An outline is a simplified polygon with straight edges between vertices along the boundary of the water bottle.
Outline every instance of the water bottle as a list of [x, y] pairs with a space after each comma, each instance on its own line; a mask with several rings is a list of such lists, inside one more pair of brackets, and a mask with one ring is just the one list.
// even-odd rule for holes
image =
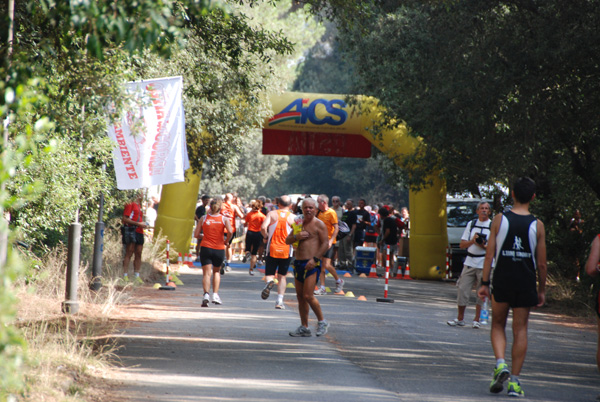
[[489, 318], [489, 301], [487, 297], [486, 297], [483, 304], [480, 315], [480, 321], [482, 325], [488, 324]]

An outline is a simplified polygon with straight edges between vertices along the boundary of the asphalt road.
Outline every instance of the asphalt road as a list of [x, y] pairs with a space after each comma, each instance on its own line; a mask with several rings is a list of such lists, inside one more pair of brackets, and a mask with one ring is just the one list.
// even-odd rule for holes
[[[185, 284], [174, 291], [147, 291], [131, 308], [145, 311], [149, 319], [133, 325], [116, 335], [124, 345], [118, 353], [124, 366], [113, 373], [120, 385], [108, 399], [116, 401], [434, 401], [494, 401], [512, 399], [505, 394], [491, 394], [488, 390], [494, 361], [489, 338], [489, 326], [453, 328], [445, 323], [456, 316], [456, 289], [453, 283], [409, 280], [390, 280], [388, 297], [394, 299], [395, 303], [379, 303], [376, 298], [383, 297], [384, 278], [346, 278], [345, 291], [351, 291], [355, 297], [328, 294], [319, 297], [326, 319], [332, 324], [325, 337], [293, 338], [287, 334], [299, 325], [294, 289], [288, 288], [285, 296], [286, 310], [275, 310], [275, 291], [266, 302], [259, 297], [264, 284], [261, 274], [249, 277], [246, 264], [233, 264], [233, 271], [223, 276], [220, 294], [224, 305], [201, 308], [201, 274], [199, 269], [189, 269], [179, 276]], [[597, 335], [594, 328], [579, 328], [546, 313], [543, 309], [532, 313], [529, 329], [529, 349], [520, 379], [528, 401], [597, 401], [600, 394], [600, 378], [595, 361]], [[468, 307], [466, 319], [472, 319], [473, 309]], [[509, 328], [507, 332], [510, 347], [513, 337]], [[333, 278], [327, 278], [328, 285], [333, 289]], [[317, 323], [311, 312], [311, 327]], [[362, 294], [368, 301], [357, 300]], [[507, 358], [510, 368], [510, 350]]]

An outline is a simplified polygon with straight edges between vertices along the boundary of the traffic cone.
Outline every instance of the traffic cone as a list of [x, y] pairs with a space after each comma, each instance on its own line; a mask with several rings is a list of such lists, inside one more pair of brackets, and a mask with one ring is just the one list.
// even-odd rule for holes
[[377, 275], [376, 265], [374, 264], [373, 263], [370, 269], [370, 272], [368, 276], [370, 278], [375, 278], [379, 277]]
[[407, 260], [405, 273], [402, 279], [407, 280], [411, 280], [412, 278], [410, 276], [410, 268], [409, 263]]
[[180, 252], [178, 255], [177, 261], [178, 265], [182, 265], [182, 255]]
[[403, 279], [402, 271], [400, 265], [401, 265], [400, 260], [401, 258], [407, 262], [407, 261], [406, 257], [398, 257], [398, 264], [397, 262], [398, 267], [396, 277], [395, 275], [394, 279]]

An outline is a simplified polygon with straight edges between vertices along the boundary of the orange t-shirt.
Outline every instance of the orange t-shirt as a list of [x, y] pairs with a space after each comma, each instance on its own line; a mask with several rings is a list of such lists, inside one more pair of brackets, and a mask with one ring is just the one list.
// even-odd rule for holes
[[263, 223], [266, 217], [261, 211], [254, 211], [254, 210], [250, 212], [245, 216], [245, 221], [248, 225], [248, 231], [256, 232], [260, 232], [262, 223]]
[[[325, 211], [319, 211], [317, 217], [319, 219], [324, 222], [327, 228], [328, 237], [330, 240], [335, 230], [334, 225], [338, 223], [337, 213], [331, 208], [329, 208]], [[335, 237], [332, 244], [337, 243]]]
[[224, 221], [225, 217], [221, 214], [217, 215], [212, 215], [206, 214], [202, 226], [203, 237], [201, 243], [201, 247], [204, 247], [219, 250], [225, 249], [224, 238], [223, 234], [226, 229]]
[[[234, 216], [234, 211], [232, 207], [229, 203], [225, 202], [223, 202], [221, 206], [221, 208], [220, 212], [225, 218], [229, 219], [229, 220], [232, 225], [233, 230], [235, 231]], [[225, 227], [224, 231], [226, 234], [227, 230]]]
[[291, 230], [291, 226], [288, 224], [287, 220], [290, 213], [289, 211], [277, 211], [277, 221], [269, 226], [269, 254], [271, 257], [280, 259], [289, 258], [291, 246], [285, 243], [285, 240]]

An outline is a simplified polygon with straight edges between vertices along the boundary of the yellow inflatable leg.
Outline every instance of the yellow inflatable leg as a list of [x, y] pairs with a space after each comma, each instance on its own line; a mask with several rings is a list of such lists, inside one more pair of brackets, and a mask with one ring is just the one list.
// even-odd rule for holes
[[192, 233], [195, 223], [194, 217], [201, 177], [201, 173], [193, 174], [190, 169], [186, 173], [186, 179], [184, 182], [169, 184], [163, 186], [159, 205], [158, 214], [155, 225], [155, 234], [161, 234], [167, 238], [170, 242], [171, 251], [170, 256], [176, 258], [179, 253], [188, 253], [191, 241]]

